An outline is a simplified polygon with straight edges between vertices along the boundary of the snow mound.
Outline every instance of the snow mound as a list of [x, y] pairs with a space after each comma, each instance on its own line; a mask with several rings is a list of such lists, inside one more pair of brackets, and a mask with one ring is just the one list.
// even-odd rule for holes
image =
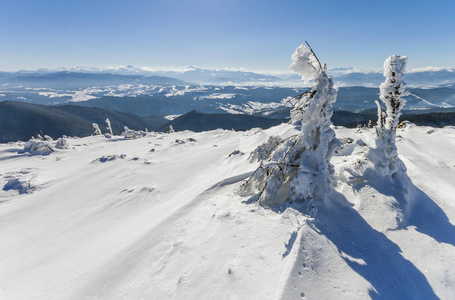
[[136, 139], [141, 138], [147, 135], [149, 133], [142, 131], [138, 131], [132, 130], [125, 126], [124, 127], [124, 132], [121, 134], [124, 138], [129, 139]]
[[28, 168], [18, 171], [13, 171], [5, 173], [4, 179], [6, 182], [2, 190], [6, 192], [11, 191], [16, 191], [20, 194], [27, 194], [33, 192], [36, 188], [34, 181], [35, 176], [32, 168]]
[[126, 155], [125, 154], [121, 154], [119, 155], [111, 155], [103, 156], [94, 160], [93, 162], [99, 162], [103, 163], [113, 161], [119, 159], [125, 159], [126, 157]]
[[35, 154], [48, 155], [54, 151], [49, 142], [45, 141], [37, 140], [30, 140], [25, 143], [24, 147], [24, 151], [28, 151], [33, 154]]

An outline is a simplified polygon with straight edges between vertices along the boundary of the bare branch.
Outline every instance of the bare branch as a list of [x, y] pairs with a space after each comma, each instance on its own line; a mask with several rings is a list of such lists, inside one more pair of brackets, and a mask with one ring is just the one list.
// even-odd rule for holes
[[321, 72], [323, 69], [323, 68], [318, 58], [315, 53], [312, 49], [308, 42], [306, 40], [305, 42], [309, 49], [312, 53], [316, 59], [319, 65], [320, 69]]

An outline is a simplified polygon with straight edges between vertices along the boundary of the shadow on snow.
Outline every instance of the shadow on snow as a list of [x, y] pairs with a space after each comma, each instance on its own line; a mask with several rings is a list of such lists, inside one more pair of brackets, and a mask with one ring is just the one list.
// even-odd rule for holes
[[[367, 222], [352, 206], [342, 194], [333, 191], [331, 205], [320, 205], [317, 219], [307, 221], [315, 231], [324, 236], [335, 245], [340, 255], [351, 268], [371, 284], [370, 297], [374, 299], [438, 299], [428, 281], [421, 271], [411, 262], [403, 257], [400, 247], [388, 239], [386, 235], [372, 228]], [[397, 184], [391, 186], [380, 180], [375, 180], [352, 187], [358, 189], [366, 184], [370, 185], [380, 193], [395, 197], [404, 214], [404, 220], [399, 229], [404, 229], [409, 226], [415, 226], [417, 231], [430, 237], [441, 243], [445, 243], [455, 246], [455, 226], [451, 224], [443, 210], [429, 197], [422, 191], [415, 186], [406, 174], [402, 174]], [[307, 208], [302, 204], [292, 203], [269, 208], [278, 213], [283, 213], [287, 207], [292, 207], [305, 214]], [[294, 234], [286, 246], [287, 250], [283, 258], [289, 254], [298, 235]], [[258, 200], [256, 195], [243, 202], [250, 205]], [[355, 260], [348, 259], [343, 253], [355, 258]], [[303, 264], [296, 262], [295, 267]], [[364, 263], [355, 262], [362, 259]]]

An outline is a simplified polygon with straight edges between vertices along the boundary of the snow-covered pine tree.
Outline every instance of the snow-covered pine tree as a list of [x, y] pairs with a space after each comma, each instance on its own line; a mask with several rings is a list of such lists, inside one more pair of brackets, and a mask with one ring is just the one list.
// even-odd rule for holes
[[113, 133], [111, 125], [109, 118], [105, 118], [107, 119], [105, 121], [107, 125], [106, 129], [108, 129], [108, 130], [111, 136], [112, 134], [113, 136]]
[[405, 105], [406, 101], [403, 96], [407, 95], [405, 88], [405, 83], [403, 79], [408, 56], [391, 55], [384, 63], [384, 75], [386, 78], [385, 82], [380, 85], [380, 98], [386, 107], [386, 111], [383, 111], [380, 101], [376, 101], [378, 109], [378, 122], [376, 128], [377, 134], [375, 154], [376, 158], [374, 162], [378, 171], [385, 176], [390, 176], [394, 178], [398, 169], [401, 164], [398, 159], [397, 147], [395, 143], [396, 131], [403, 106]]
[[92, 135], [102, 135], [102, 133], [97, 123], [92, 123], [92, 125], [94, 129], [94, 131]]
[[[259, 147], [258, 149], [270, 149], [260, 166], [243, 187], [246, 193], [254, 192], [258, 193], [258, 202], [264, 206], [272, 206], [286, 202], [299, 201], [306, 201], [308, 205], [308, 211], [311, 215], [316, 213], [316, 203], [323, 201], [331, 190], [333, 173], [334, 173], [330, 160], [340, 143], [331, 127], [332, 105], [336, 100], [337, 92], [333, 84], [332, 77], [326, 73], [326, 65], [322, 66], [315, 54], [307, 43], [298, 47], [292, 57], [293, 61], [290, 68], [301, 76], [306, 81], [313, 80], [315, 86], [299, 96], [295, 105], [291, 112], [291, 121], [299, 131], [296, 135], [284, 140], [272, 139], [276, 145]], [[262, 154], [255, 157], [263, 157]]]

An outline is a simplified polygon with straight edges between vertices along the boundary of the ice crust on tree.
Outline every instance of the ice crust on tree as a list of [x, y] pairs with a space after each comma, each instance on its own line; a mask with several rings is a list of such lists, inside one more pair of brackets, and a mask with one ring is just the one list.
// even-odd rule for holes
[[407, 56], [391, 55], [384, 63], [384, 72], [383, 74], [386, 78], [385, 82], [380, 85], [380, 98], [387, 108], [384, 112], [380, 102], [376, 101], [378, 109], [378, 120], [376, 128], [377, 132], [376, 147], [371, 153], [370, 158], [375, 164], [377, 171], [382, 175], [395, 177], [397, 171], [405, 167], [398, 158], [397, 148], [395, 144], [396, 132], [401, 114], [402, 109], [407, 101], [402, 97], [408, 94], [405, 88], [405, 82], [403, 81], [407, 60]]
[[94, 129], [93, 135], [102, 135], [102, 133], [98, 125], [99, 124], [93, 123], [92, 124], [92, 125]]
[[380, 85], [380, 98], [385, 104], [387, 109], [386, 112], [387, 116], [384, 124], [384, 128], [393, 140], [395, 137], [396, 129], [398, 125], [401, 114], [402, 107], [406, 104], [406, 100], [402, 96], [408, 95], [405, 89], [405, 82], [403, 81], [407, 60], [407, 56], [392, 55], [384, 62], [384, 72], [383, 74], [386, 78], [385, 82]]
[[253, 162], [259, 162], [264, 160], [270, 157], [271, 153], [283, 142], [283, 139], [279, 136], [270, 136], [266, 142], [261, 145], [260, 145], [252, 152], [250, 156], [250, 160]]
[[293, 61], [290, 66], [290, 70], [292, 70], [301, 76], [301, 79], [306, 81], [315, 79], [319, 77], [320, 73], [317, 68], [319, 63], [318, 61], [311, 51], [311, 50], [306, 47], [305, 44], [300, 45], [295, 51], [292, 56]]
[[27, 151], [33, 154], [36, 154], [47, 155], [53, 152], [54, 151], [49, 143], [50, 142], [45, 141], [30, 139], [32, 140], [27, 141], [24, 146], [24, 151]]
[[124, 126], [124, 131], [121, 135], [125, 137], [123, 138], [134, 139], [141, 138], [147, 135], [147, 132], [141, 131], [137, 131], [129, 129], [127, 126]]
[[111, 126], [111, 122], [110, 122], [109, 118], [105, 118], [107, 119], [105, 121], [107, 125], [106, 129], [110, 132], [108, 133], [112, 136], [113, 135], [113, 131]]
[[63, 137], [57, 139], [55, 147], [59, 149], [69, 149], [70, 147], [69, 142], [68, 144], [67, 138]]
[[323, 201], [331, 190], [334, 170], [330, 160], [340, 143], [331, 127], [332, 105], [336, 100], [337, 93], [331, 77], [326, 72], [326, 67], [321, 65], [309, 46], [303, 44], [297, 48], [292, 57], [293, 61], [290, 68], [299, 74], [304, 79], [314, 81], [314, 87], [303, 94], [298, 98], [294, 108], [291, 112], [291, 121], [299, 132], [295, 135], [281, 141], [267, 157], [264, 156], [274, 143], [273, 139], [258, 148], [252, 156], [260, 158], [264, 157], [261, 165], [243, 187], [248, 192], [258, 193], [258, 200], [261, 205], [269, 207], [287, 202], [304, 201], [308, 202], [308, 210], [309, 214], [315, 214], [317, 209], [317, 203]]

